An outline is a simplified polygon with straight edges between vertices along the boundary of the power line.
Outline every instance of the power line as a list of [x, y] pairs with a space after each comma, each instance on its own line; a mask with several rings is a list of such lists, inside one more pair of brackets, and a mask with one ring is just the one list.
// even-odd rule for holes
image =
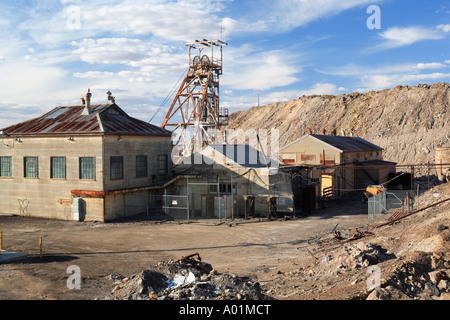
[[182, 74], [177, 82], [173, 87], [169, 93], [158, 108], [155, 113], [149, 121], [150, 124], [155, 117], [160, 111], [164, 106], [173, 94], [179, 83], [183, 77], [186, 73], [189, 68], [189, 66]]

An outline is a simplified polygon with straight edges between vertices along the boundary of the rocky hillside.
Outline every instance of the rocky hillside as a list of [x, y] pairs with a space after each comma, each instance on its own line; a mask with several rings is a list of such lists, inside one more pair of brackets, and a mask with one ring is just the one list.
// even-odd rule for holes
[[241, 111], [231, 114], [229, 120], [229, 128], [241, 128], [245, 130], [252, 128], [276, 128], [280, 130], [280, 148], [299, 138], [305, 134], [308, 127], [312, 129], [313, 133], [321, 133], [324, 128], [329, 135], [334, 131], [338, 135], [348, 135], [359, 136], [384, 148], [384, 159], [397, 162], [401, 164], [434, 163], [434, 150], [435, 146], [450, 145], [450, 85], [446, 83], [436, 83], [431, 85], [421, 84], [412, 87], [402, 86], [375, 92], [345, 94], [333, 96], [329, 95], [302, 96], [295, 100], [251, 108], [246, 111]]

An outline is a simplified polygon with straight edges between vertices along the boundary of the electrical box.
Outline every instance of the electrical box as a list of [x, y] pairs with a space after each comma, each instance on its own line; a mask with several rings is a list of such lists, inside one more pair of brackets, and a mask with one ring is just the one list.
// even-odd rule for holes
[[73, 205], [73, 217], [75, 221], [80, 221], [82, 220], [83, 206], [83, 202], [82, 198], [74, 198]]

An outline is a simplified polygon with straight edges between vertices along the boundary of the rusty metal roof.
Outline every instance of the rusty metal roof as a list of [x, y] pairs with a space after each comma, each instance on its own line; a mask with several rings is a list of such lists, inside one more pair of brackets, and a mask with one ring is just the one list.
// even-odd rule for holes
[[337, 136], [329, 135], [319, 135], [311, 134], [311, 136], [324, 142], [344, 152], [372, 151], [380, 151], [384, 149], [363, 139], [358, 137]]
[[81, 105], [75, 106], [61, 106], [54, 109], [40, 117], [10, 126], [1, 130], [4, 134], [13, 135], [59, 134], [109, 134], [132, 135], [170, 136], [171, 132], [162, 128], [129, 116], [119, 107], [115, 104], [95, 104], [91, 106], [91, 112], [88, 116], [82, 114], [85, 107]]

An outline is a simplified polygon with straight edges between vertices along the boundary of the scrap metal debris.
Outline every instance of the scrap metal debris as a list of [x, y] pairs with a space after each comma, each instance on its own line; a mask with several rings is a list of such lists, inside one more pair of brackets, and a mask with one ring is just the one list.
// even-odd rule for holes
[[319, 245], [323, 245], [340, 244], [345, 243], [363, 238], [369, 237], [370, 236], [374, 236], [374, 233], [369, 231], [360, 231], [355, 227], [355, 231], [350, 237], [346, 238], [343, 237], [340, 231], [333, 229], [332, 233], [331, 234], [333, 235], [331, 239], [326, 239], [322, 241], [319, 241]]
[[176, 260], [171, 260], [159, 262], [153, 269], [145, 270], [138, 274], [128, 278], [117, 276], [110, 276], [114, 283], [114, 287], [109, 296], [104, 299], [110, 300], [265, 300], [270, 298], [262, 293], [259, 283], [245, 277], [239, 277], [233, 274], [220, 274], [209, 264], [201, 261], [200, 254], [197, 252]]

